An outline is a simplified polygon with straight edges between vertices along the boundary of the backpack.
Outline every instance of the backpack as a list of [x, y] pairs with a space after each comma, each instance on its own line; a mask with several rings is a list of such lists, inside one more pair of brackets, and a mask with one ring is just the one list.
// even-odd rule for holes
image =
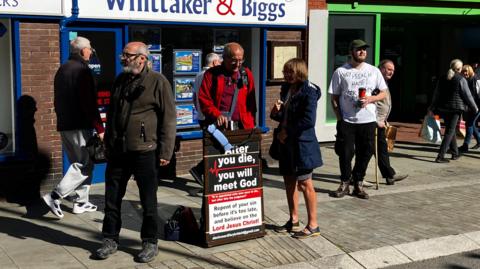
[[190, 207], [178, 206], [171, 217], [165, 224], [164, 229], [165, 240], [172, 241], [179, 241], [187, 243], [191, 243], [195, 244], [199, 242], [200, 238], [200, 231], [195, 217], [191, 208]]

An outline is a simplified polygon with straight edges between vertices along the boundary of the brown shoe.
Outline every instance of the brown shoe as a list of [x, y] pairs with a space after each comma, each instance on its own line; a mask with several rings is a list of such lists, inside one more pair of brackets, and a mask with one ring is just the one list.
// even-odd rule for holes
[[369, 199], [369, 195], [364, 191], [363, 186], [363, 182], [361, 181], [357, 181], [354, 186], [354, 191], [353, 189], [352, 195], [357, 197], [361, 199]]
[[345, 196], [350, 194], [349, 185], [349, 181], [342, 181], [340, 184], [339, 188], [335, 191], [331, 192], [330, 195], [332, 197], [341, 198]]

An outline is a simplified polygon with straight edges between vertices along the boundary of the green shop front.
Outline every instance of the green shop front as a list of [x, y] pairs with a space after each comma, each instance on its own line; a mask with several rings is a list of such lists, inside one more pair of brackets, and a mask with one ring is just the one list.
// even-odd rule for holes
[[[331, 0], [327, 2], [328, 14], [321, 13], [309, 18], [315, 20], [326, 22], [325, 26], [314, 27], [310, 24], [309, 37], [321, 35], [318, 39], [327, 56], [317, 69], [321, 74], [317, 75], [323, 89], [328, 89], [329, 81], [334, 70], [348, 60], [348, 45], [351, 40], [358, 38], [364, 39], [370, 44], [368, 62], [377, 65], [383, 59], [390, 59], [396, 64], [396, 72], [389, 84], [392, 96], [393, 107], [389, 121], [418, 122], [425, 114], [438, 78], [448, 70], [450, 61], [455, 58], [459, 58], [466, 64], [480, 63], [480, 1], [341, 1]], [[319, 141], [334, 141], [336, 120], [327, 97], [322, 99], [323, 104], [317, 128], [323, 130], [319, 137]]]

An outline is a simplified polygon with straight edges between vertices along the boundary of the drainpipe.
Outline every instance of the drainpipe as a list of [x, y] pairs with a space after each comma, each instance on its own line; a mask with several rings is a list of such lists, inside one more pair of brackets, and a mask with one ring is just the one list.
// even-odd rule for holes
[[69, 38], [67, 29], [67, 25], [74, 21], [78, 18], [79, 11], [78, 4], [78, 0], [72, 0], [72, 4], [71, 15], [70, 17], [63, 18], [60, 22], [60, 62], [62, 63], [64, 62], [68, 59], [70, 46], [69, 42]]

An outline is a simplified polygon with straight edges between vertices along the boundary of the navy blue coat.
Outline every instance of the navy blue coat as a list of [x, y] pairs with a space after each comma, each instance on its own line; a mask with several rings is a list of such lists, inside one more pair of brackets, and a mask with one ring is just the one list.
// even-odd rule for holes
[[[288, 106], [287, 120], [287, 124], [286, 128], [288, 135], [286, 143], [280, 146], [280, 157], [279, 161], [280, 171], [283, 175], [291, 175], [298, 170], [309, 169], [313, 169], [323, 165], [321, 154], [315, 131], [317, 103], [321, 96], [321, 91], [318, 86], [306, 80], [300, 87], [300, 91], [292, 97]], [[281, 88], [280, 98], [285, 104], [290, 84], [284, 84]], [[282, 123], [285, 112], [282, 105], [282, 110], [278, 113], [270, 115], [272, 119]]]

